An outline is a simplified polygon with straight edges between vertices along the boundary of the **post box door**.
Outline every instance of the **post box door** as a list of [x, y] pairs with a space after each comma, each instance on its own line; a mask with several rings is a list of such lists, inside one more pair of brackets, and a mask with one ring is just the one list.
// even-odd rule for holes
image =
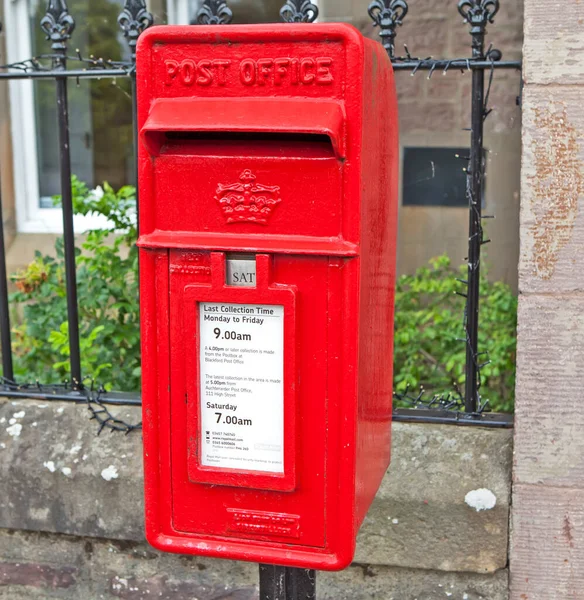
[[[334, 409], [336, 399], [327, 393], [330, 377], [336, 377], [334, 369], [328, 369], [327, 338], [330, 327], [340, 327], [334, 316], [338, 311], [329, 307], [331, 292], [331, 264], [328, 257], [275, 255], [261, 255], [262, 264], [269, 267], [262, 283], [258, 256], [258, 282], [255, 288], [217, 285], [213, 278], [224, 276], [225, 253], [171, 251], [170, 262], [172, 509], [174, 530], [200, 535], [240, 537], [246, 539], [325, 547], [325, 497], [328, 489], [335, 490], [336, 473], [327, 471], [327, 438], [329, 434], [329, 412]], [[214, 427], [215, 431], [202, 428], [200, 403], [206, 403], [205, 386], [200, 383], [200, 376], [230, 373], [229, 365], [201, 374], [201, 343], [206, 343], [208, 332], [201, 332], [201, 309], [222, 306], [229, 309], [256, 305], [274, 307], [276, 320], [281, 319], [284, 339], [263, 343], [282, 363], [283, 383], [282, 405], [283, 424], [276, 417], [271, 424], [269, 415], [256, 424], [257, 412], [247, 416], [238, 409], [234, 422]], [[202, 447], [211, 442], [206, 436], [224, 436], [234, 432], [237, 443], [244, 444], [255, 436], [263, 440], [265, 427], [282, 428], [274, 434], [283, 444], [283, 467], [264, 472], [252, 460], [251, 467], [238, 469], [230, 461], [216, 468], [201, 465]], [[210, 395], [213, 402], [240, 402], [240, 393], [227, 397]], [[219, 329], [237, 334], [239, 326], [218, 321]], [[245, 341], [234, 345], [253, 350], [254, 341]], [[274, 360], [272, 355], [265, 361], [267, 370]], [[276, 329], [271, 328], [266, 335], [273, 336]], [[232, 455], [251, 456], [244, 451]], [[229, 346], [220, 332], [223, 346]], [[252, 327], [241, 331], [259, 332]], [[231, 373], [242, 372], [232, 366]], [[223, 423], [225, 415], [216, 417]], [[272, 375], [266, 371], [266, 381]]]

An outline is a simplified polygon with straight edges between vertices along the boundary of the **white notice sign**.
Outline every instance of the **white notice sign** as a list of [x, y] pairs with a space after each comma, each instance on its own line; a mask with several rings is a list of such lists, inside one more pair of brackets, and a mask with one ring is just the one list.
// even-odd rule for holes
[[283, 446], [284, 442], [283, 336], [284, 311], [283, 306], [200, 302], [199, 306], [200, 334], [201, 466], [280, 473], [284, 472]]

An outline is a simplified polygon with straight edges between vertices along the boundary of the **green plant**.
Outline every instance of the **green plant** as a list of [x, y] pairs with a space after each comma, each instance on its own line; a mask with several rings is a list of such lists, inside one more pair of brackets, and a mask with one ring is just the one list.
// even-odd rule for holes
[[[81, 353], [83, 375], [94, 379], [108, 388], [125, 391], [139, 390], [140, 383], [139, 326], [135, 202], [135, 189], [131, 186], [125, 186], [115, 192], [107, 183], [93, 192], [74, 176], [72, 180], [74, 213], [79, 214], [98, 214], [108, 219], [108, 225], [103, 228], [89, 231], [76, 251]], [[25, 270], [12, 277], [18, 289], [10, 299], [18, 305], [19, 323], [14, 330], [15, 373], [20, 380], [29, 381], [34, 378], [44, 383], [60, 382], [70, 376], [63, 240], [59, 237], [55, 249], [56, 257], [36, 255], [35, 259]]]
[[[430, 260], [429, 265], [418, 269], [414, 275], [405, 275], [399, 278], [396, 289], [394, 371], [394, 387], [396, 392], [404, 392], [408, 386], [413, 390], [423, 387], [429, 395], [451, 393], [456, 384], [463, 389], [466, 348], [463, 320], [465, 299], [455, 293], [461, 291], [461, 284], [456, 279], [466, 277], [466, 267], [453, 268], [447, 255]], [[489, 364], [481, 369], [481, 394], [493, 410], [506, 412], [513, 411], [514, 397], [517, 300], [507, 284], [488, 281], [485, 266], [481, 269], [479, 344], [479, 351], [488, 353]]]

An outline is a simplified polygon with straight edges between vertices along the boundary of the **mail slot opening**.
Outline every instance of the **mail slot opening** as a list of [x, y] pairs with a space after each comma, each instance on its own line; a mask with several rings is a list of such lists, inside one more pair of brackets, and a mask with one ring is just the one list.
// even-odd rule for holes
[[154, 144], [160, 148], [159, 154], [207, 153], [219, 151], [227, 154], [244, 151], [250, 155], [299, 156], [313, 158], [325, 158], [334, 157], [333, 143], [329, 135], [317, 134], [288, 132], [226, 132], [194, 131], [167, 131], [162, 134], [158, 132], [152, 135], [158, 138]]

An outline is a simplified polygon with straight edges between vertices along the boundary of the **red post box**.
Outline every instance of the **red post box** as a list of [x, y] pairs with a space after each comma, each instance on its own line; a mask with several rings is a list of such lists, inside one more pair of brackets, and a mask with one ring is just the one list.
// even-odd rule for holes
[[382, 46], [362, 37], [355, 28], [343, 24], [273, 25], [151, 28], [141, 36], [138, 48], [137, 78], [140, 139], [139, 160], [141, 288], [146, 517], [147, 539], [157, 548], [173, 552], [331, 570], [345, 568], [353, 559], [356, 534], [389, 464], [392, 386], [392, 361], [398, 170], [398, 127], [393, 72]]

